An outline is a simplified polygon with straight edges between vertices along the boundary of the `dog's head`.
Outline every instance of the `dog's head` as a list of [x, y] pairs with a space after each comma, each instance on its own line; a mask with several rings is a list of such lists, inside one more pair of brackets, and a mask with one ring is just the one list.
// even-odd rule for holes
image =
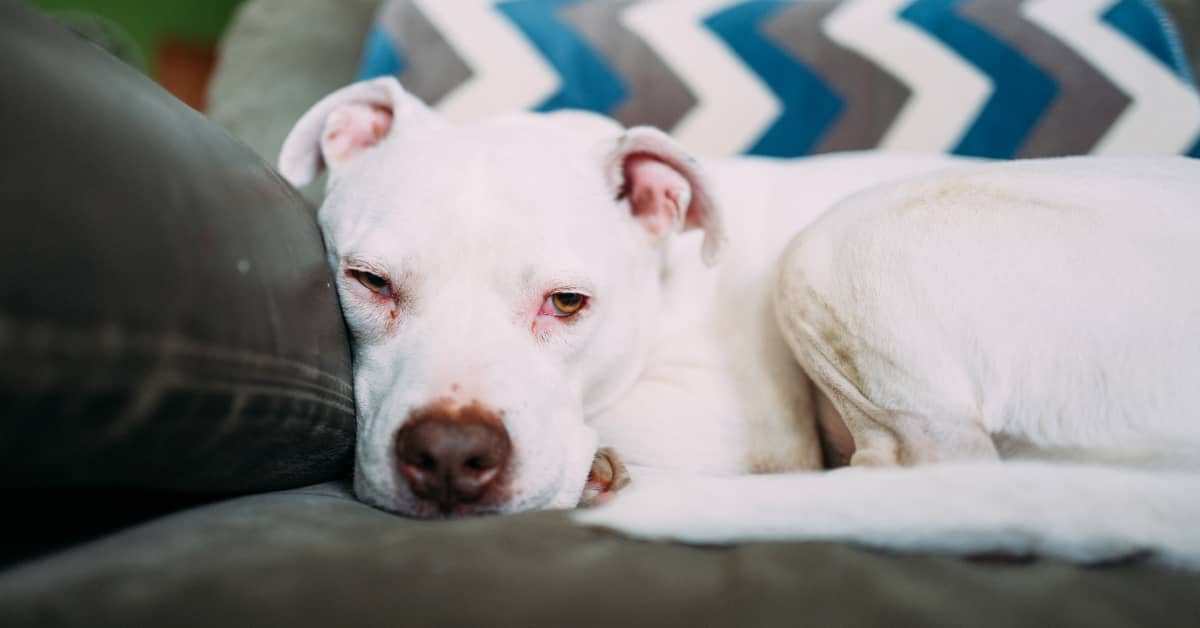
[[304, 115], [291, 132], [280, 154], [280, 171], [295, 185], [306, 185], [323, 169], [329, 170], [326, 197], [318, 216], [354, 349], [354, 383], [359, 421], [355, 483], [359, 498], [385, 509], [420, 518], [573, 506], [579, 500], [598, 440], [585, 419], [623, 394], [639, 375], [649, 337], [656, 332], [664, 244], [672, 233], [694, 228], [704, 230], [703, 255], [711, 261], [722, 238], [719, 218], [693, 162], [664, 133], [648, 128], [625, 129], [590, 114], [514, 115], [468, 125], [450, 124], [403, 90], [393, 78], [355, 84], [327, 96]]

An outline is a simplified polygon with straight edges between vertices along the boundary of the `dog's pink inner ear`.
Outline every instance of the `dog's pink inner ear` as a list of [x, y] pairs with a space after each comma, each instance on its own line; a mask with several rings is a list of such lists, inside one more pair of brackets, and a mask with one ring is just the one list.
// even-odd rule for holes
[[390, 132], [393, 121], [392, 110], [383, 106], [356, 103], [343, 106], [331, 113], [326, 120], [321, 142], [323, 158], [328, 165], [334, 166], [377, 144]]
[[659, 236], [687, 228], [699, 226], [697, 217], [687, 215], [692, 193], [691, 186], [686, 178], [672, 166], [649, 154], [633, 154], [626, 158], [624, 165], [624, 185], [620, 196], [628, 198], [633, 215], [641, 222], [650, 233]]

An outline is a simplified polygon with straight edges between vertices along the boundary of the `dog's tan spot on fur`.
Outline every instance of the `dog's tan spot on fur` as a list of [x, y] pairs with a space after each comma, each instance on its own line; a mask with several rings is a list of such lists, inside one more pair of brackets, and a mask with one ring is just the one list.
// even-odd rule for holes
[[900, 211], [905, 212], [932, 206], [939, 206], [956, 199], [960, 199], [966, 195], [978, 193], [974, 177], [967, 175], [952, 177], [944, 177], [937, 179], [934, 183], [923, 182], [912, 184], [903, 188], [904, 199], [900, 206]]
[[420, 421], [432, 418], [462, 420], [480, 422], [500, 422], [503, 416], [503, 412], [498, 411], [477, 400], [464, 402], [448, 397], [441, 397], [412, 411], [409, 417], [410, 422]]
[[822, 341], [832, 353], [836, 364], [849, 381], [859, 387], [861, 380], [861, 373], [855, 360], [854, 349], [844, 336], [826, 328], [820, 331]]
[[804, 466], [799, 464], [794, 460], [789, 460], [782, 456], [776, 455], [772, 452], [767, 454], [757, 453], [751, 453], [747, 462], [748, 469], [751, 474], [768, 474], [783, 473], [791, 471], [803, 470]]
[[816, 316], [806, 316], [805, 319], [816, 329], [821, 341], [832, 355], [836, 365], [849, 382], [861, 390], [862, 386], [862, 373], [858, 363], [857, 338], [851, 333], [848, 325], [839, 318], [834, 309], [827, 304], [820, 296], [810, 290], [806, 300], [815, 312]]
[[401, 326], [401, 322], [399, 319], [399, 313], [396, 306], [392, 306], [387, 313], [387, 317], [383, 320], [384, 326], [383, 333], [386, 337], [397, 333]]
[[[900, 187], [899, 192], [902, 196], [897, 215], [902, 216], [922, 209], [941, 208], [952, 206], [958, 209], [988, 207], [1029, 207], [1034, 206], [1046, 208], [1075, 209], [1067, 203], [1060, 202], [1048, 206], [1042, 199], [1018, 193], [1019, 186], [1007, 185], [995, 179], [992, 174], [964, 173], [953, 176], [940, 176], [931, 181], [919, 181]], [[980, 199], [987, 199], [987, 203], [981, 203]]]

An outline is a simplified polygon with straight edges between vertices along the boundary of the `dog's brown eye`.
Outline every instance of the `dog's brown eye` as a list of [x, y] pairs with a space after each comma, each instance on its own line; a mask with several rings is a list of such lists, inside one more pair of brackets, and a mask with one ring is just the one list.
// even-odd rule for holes
[[550, 299], [552, 305], [556, 316], [564, 317], [572, 315], [578, 312], [583, 307], [586, 302], [586, 296], [580, 293], [562, 292], [553, 294]]
[[384, 296], [390, 296], [391, 292], [390, 284], [387, 279], [375, 274], [361, 270], [351, 270], [350, 273], [358, 282], [369, 290], [377, 294]]

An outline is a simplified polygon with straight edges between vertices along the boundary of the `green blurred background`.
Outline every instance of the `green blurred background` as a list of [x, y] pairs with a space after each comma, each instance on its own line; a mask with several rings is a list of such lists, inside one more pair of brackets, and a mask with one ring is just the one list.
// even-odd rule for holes
[[52, 14], [67, 12], [84, 13], [103, 17], [122, 27], [139, 47], [148, 52], [163, 38], [177, 38], [199, 43], [215, 41], [220, 35], [240, 0], [26, 0], [30, 5]]
[[30, 5], [55, 17], [70, 27], [151, 76], [187, 103], [202, 111], [207, 82], [216, 58], [216, 44], [241, 0], [24, 0]]

